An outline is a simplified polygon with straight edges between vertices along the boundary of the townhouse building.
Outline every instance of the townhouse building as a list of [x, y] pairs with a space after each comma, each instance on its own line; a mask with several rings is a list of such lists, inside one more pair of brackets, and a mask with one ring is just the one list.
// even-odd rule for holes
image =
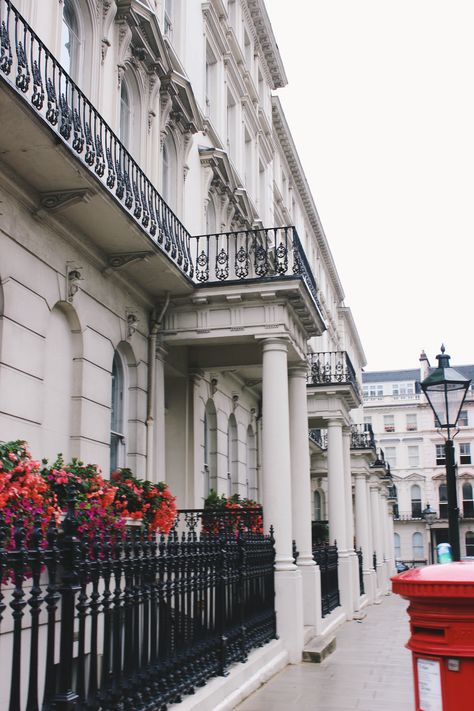
[[[393, 371], [367, 372], [363, 374], [364, 415], [365, 423], [371, 426], [390, 468], [393, 480], [394, 510], [394, 546], [396, 558], [415, 565], [436, 562], [436, 544], [448, 541], [448, 511], [444, 440], [435, 422], [433, 413], [418, 384], [430, 373], [430, 363], [422, 351], [419, 368]], [[469, 556], [474, 554], [474, 515], [472, 494], [474, 481], [474, 466], [472, 456], [474, 432], [474, 397], [471, 385], [459, 417], [457, 434], [454, 439], [457, 470], [457, 498], [461, 516], [460, 523], [461, 556]], [[452, 366], [465, 377], [471, 379], [474, 374], [474, 365]], [[437, 513], [432, 525], [426, 522], [422, 514], [428, 505]]]
[[[27, 440], [35, 458], [75, 457], [98, 464], [105, 473], [127, 467], [144, 480], [166, 481], [183, 511], [201, 510], [210, 491], [256, 500], [263, 505], [265, 531], [274, 536], [274, 590], [277, 639], [255, 635], [266, 647], [240, 655], [247, 664], [196, 693], [194, 708], [213, 708], [227, 698], [228, 708], [285, 663], [299, 661], [308, 640], [327, 641], [334, 627], [387, 592], [393, 565], [388, 469], [362, 419], [362, 369], [367, 361], [278, 95], [287, 78], [263, 0], [16, 0], [0, 0], [1, 227], [0, 231], [0, 440]], [[211, 595], [203, 613], [202, 600], [190, 595], [180, 606], [169, 603], [169, 630], [190, 632], [217, 602]], [[83, 589], [84, 645], [70, 654], [79, 655], [85, 677], [106, 653], [93, 643], [87, 620], [100, 614]], [[337, 582], [331, 605], [321, 572], [325, 554], [314, 555], [312, 528], [337, 547]], [[118, 643], [114, 662], [128, 691], [126, 653]], [[57, 708], [73, 708], [80, 691], [62, 689]], [[145, 707], [135, 668], [135, 697], [125, 697], [138, 708]], [[97, 588], [101, 615], [110, 610], [107, 589]], [[117, 630], [123, 600], [118, 575]], [[148, 637], [139, 656], [150, 666]], [[149, 592], [137, 594], [136, 605], [148, 604]], [[137, 611], [136, 630], [149, 616]], [[184, 580], [197, 579], [190, 562]], [[20, 653], [17, 646], [11, 662], [13, 672]], [[229, 592], [227, 612], [238, 598]], [[221, 647], [227, 649], [227, 637], [220, 633]], [[59, 651], [50, 658], [61, 666]]]

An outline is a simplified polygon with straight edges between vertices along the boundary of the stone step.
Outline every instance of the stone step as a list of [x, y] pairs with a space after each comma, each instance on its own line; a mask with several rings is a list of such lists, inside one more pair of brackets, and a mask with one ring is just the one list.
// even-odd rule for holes
[[336, 649], [336, 636], [328, 636], [330, 637], [318, 638], [313, 639], [303, 650], [303, 662], [320, 663], [330, 654]]
[[316, 631], [314, 626], [304, 626], [304, 646], [307, 646], [316, 635]]

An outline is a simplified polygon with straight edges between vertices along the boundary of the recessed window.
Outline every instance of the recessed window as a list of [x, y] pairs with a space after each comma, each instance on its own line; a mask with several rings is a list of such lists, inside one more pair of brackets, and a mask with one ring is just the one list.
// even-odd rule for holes
[[384, 423], [384, 428], [385, 432], [394, 432], [395, 430], [394, 416], [392, 415], [384, 415], [383, 419]]
[[110, 448], [110, 467], [112, 471], [124, 466], [125, 462], [124, 401], [124, 393], [125, 389], [124, 380], [124, 369], [121, 358], [116, 351], [113, 358], [112, 373], [111, 421]]
[[419, 532], [415, 532], [412, 536], [412, 546], [413, 556], [414, 560], [421, 561], [424, 557], [424, 548], [423, 535]]
[[437, 444], [436, 447], [436, 465], [445, 465], [446, 461], [445, 454], [445, 446], [441, 444]]
[[468, 411], [466, 410], [461, 410], [459, 415], [458, 422], [458, 426], [468, 427]]
[[408, 463], [410, 468], [417, 467], [419, 466], [419, 447], [414, 445], [413, 446], [409, 445], [407, 449], [408, 449]]
[[463, 507], [463, 516], [466, 518], [470, 518], [474, 517], [473, 487], [471, 483], [465, 482], [462, 487]]
[[417, 417], [416, 413], [408, 413], [406, 416], [406, 427], [407, 431], [416, 431], [417, 429]]
[[468, 443], [461, 443], [460, 446], [460, 464], [471, 464], [471, 457], [470, 444]]
[[72, 0], [64, 0], [61, 34], [61, 65], [72, 78], [77, 79], [80, 41], [77, 18], [74, 6]]
[[387, 461], [391, 468], [395, 468], [396, 466], [396, 447], [387, 447], [384, 449], [385, 459]]
[[439, 487], [439, 517], [442, 519], [446, 519], [448, 516], [447, 490], [447, 485], [442, 483]]
[[466, 556], [474, 556], [474, 532], [470, 531], [466, 532], [465, 540], [466, 546]]
[[411, 512], [412, 518], [421, 518], [422, 510], [421, 494], [421, 490], [419, 485], [413, 485], [411, 488]]

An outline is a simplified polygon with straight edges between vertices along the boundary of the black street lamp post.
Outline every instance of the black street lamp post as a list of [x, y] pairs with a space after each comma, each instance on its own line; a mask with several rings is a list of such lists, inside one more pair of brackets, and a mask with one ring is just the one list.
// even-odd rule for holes
[[456, 470], [454, 448], [451, 432], [456, 429], [459, 414], [471, 382], [471, 380], [466, 378], [450, 366], [450, 356], [446, 355], [444, 345], [441, 346], [441, 354], [437, 356], [438, 366], [420, 384], [434, 413], [437, 426], [442, 430], [446, 430], [445, 441], [445, 458], [447, 482], [448, 516], [449, 539], [454, 561], [460, 561], [459, 512], [457, 503], [456, 480]]
[[431, 508], [428, 502], [426, 508], [422, 512], [422, 516], [427, 524], [429, 528], [430, 550], [430, 563], [433, 564], [434, 562], [434, 554], [432, 532], [432, 526], [437, 517], [437, 513]]

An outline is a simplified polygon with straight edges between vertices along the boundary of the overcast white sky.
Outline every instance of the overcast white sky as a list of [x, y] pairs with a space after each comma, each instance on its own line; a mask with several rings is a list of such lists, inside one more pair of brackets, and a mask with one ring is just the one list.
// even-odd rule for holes
[[351, 306], [368, 361], [367, 370], [418, 367], [419, 352], [424, 348], [433, 366], [443, 341], [454, 365], [474, 363], [474, 245], [474, 0], [265, 0], [288, 77], [288, 86], [278, 91], [333, 254], [346, 296], [345, 305]]

